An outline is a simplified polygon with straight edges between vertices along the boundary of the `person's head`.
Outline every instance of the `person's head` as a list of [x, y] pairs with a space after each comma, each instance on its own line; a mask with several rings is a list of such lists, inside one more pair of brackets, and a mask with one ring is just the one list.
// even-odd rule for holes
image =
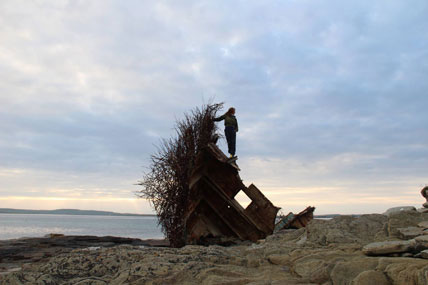
[[230, 107], [226, 114], [229, 115], [234, 115], [235, 113], [235, 108], [231, 107], [231, 109]]

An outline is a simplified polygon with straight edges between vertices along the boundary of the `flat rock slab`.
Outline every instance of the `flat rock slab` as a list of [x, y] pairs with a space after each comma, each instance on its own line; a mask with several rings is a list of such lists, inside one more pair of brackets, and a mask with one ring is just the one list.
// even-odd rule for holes
[[364, 246], [362, 250], [364, 254], [372, 256], [385, 255], [397, 253], [409, 252], [410, 251], [416, 246], [416, 244], [415, 240], [411, 240], [407, 241], [392, 241], [378, 242], [367, 244], [369, 245]]
[[76, 236], [50, 235], [50, 236], [39, 238], [27, 238], [7, 240], [0, 241], [0, 272], [9, 272], [21, 267], [22, 264], [43, 261], [51, 257], [64, 253], [68, 253], [75, 249], [84, 248], [88, 248], [111, 247], [124, 244], [136, 246], [169, 246], [168, 242], [164, 240], [144, 240], [133, 238], [127, 238], [108, 236], [101, 237], [93, 236]]
[[419, 248], [428, 249], [428, 235], [423, 235], [421, 236], [415, 237], [414, 241], [415, 240], [417, 244], [417, 245]]
[[418, 227], [425, 229], [428, 229], [428, 221], [423, 221], [419, 223], [418, 222]]
[[425, 251], [421, 251], [418, 255], [420, 257], [426, 259], [428, 259], [428, 250], [423, 250]]
[[418, 236], [423, 235], [424, 229], [420, 227], [409, 227], [405, 228], [398, 228], [397, 230], [399, 234], [399, 237], [406, 240], [411, 239], [412, 239]]

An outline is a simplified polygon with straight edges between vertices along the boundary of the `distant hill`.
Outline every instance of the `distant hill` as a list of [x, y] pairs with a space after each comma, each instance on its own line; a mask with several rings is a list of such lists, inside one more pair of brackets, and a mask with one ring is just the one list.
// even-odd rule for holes
[[[155, 217], [157, 215], [147, 214], [140, 214], [120, 213], [105, 211], [88, 210], [68, 209], [44, 210], [28, 210], [18, 209], [4, 208], [0, 208], [0, 213], [19, 214], [46, 214], [69, 215], [90, 215], [113, 216], [151, 216]], [[329, 214], [325, 215], [314, 215], [314, 218], [333, 218], [341, 215], [339, 214]], [[355, 217], [359, 217], [361, 215], [350, 215]]]
[[[327, 214], [325, 215], [314, 215], [314, 218], [332, 218], [340, 216], [343, 216], [340, 214]], [[349, 216], [355, 217], [356, 218], [362, 216], [359, 214], [350, 214]]]
[[4, 208], [0, 208], [0, 213], [19, 214], [47, 214], [70, 215], [91, 215], [114, 216], [155, 216], [157, 215], [143, 214], [118, 213], [113, 212], [105, 211], [85, 210], [71, 209], [67, 209], [45, 210], [28, 210], [18, 209]]

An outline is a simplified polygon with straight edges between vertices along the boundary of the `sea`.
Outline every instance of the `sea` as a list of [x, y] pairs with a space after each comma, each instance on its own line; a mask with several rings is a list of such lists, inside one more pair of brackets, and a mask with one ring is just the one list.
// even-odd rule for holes
[[69, 235], [113, 236], [146, 239], [161, 239], [165, 237], [157, 223], [157, 217], [153, 216], [111, 216], [89, 215], [68, 215], [46, 214], [0, 214], [0, 240], [14, 239], [26, 237], [42, 237], [50, 233]]

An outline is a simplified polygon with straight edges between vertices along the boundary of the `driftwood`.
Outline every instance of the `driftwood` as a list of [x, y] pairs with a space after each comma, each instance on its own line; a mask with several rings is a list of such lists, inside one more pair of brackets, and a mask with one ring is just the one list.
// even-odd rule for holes
[[[184, 218], [186, 231], [186, 243], [202, 243], [208, 239], [222, 237], [255, 241], [273, 233], [276, 215], [279, 209], [272, 204], [260, 191], [255, 185], [245, 186], [239, 176], [237, 164], [228, 162], [228, 157], [212, 142], [198, 154], [189, 184], [190, 189], [188, 206], [185, 212]], [[252, 201], [245, 210], [234, 198], [242, 190]]]

